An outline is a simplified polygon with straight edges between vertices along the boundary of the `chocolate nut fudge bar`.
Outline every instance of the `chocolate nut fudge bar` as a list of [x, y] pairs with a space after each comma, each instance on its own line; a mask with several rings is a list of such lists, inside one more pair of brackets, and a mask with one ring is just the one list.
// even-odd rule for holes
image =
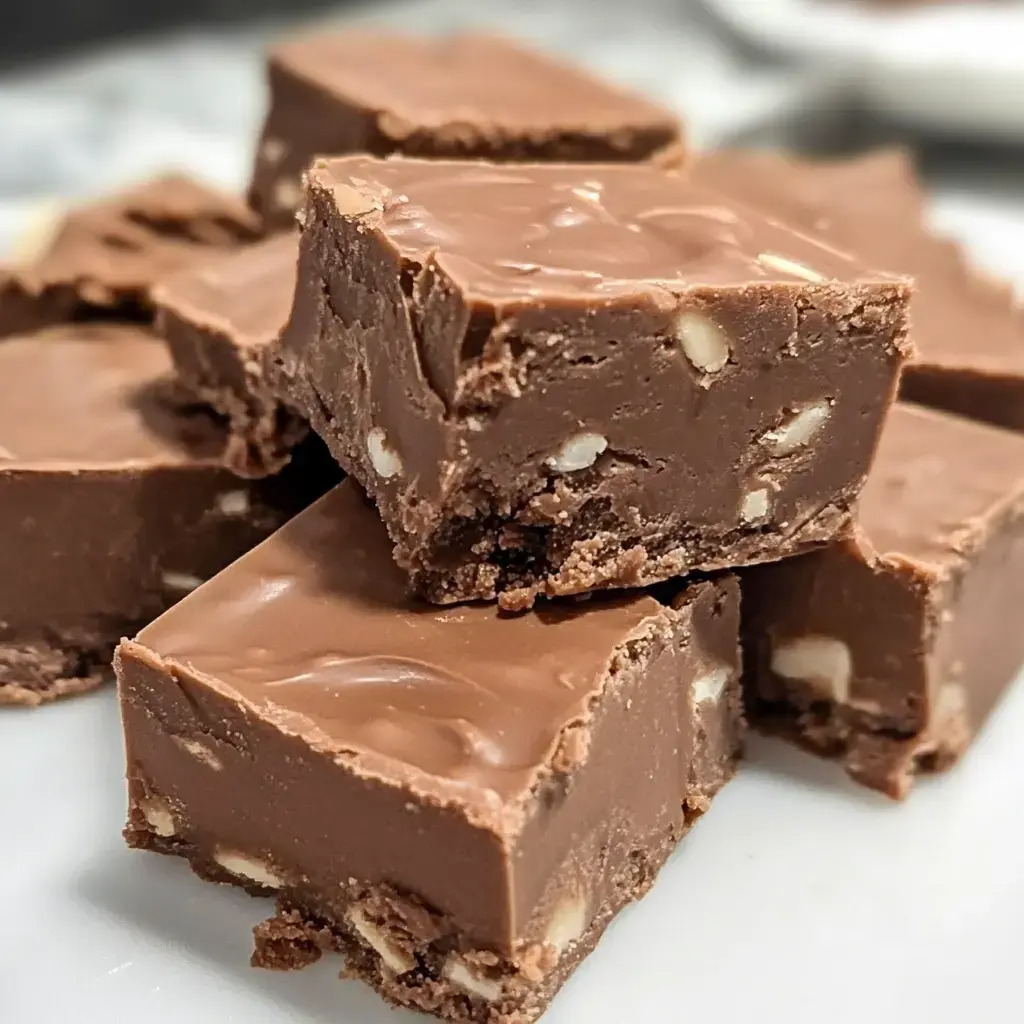
[[891, 413], [862, 496], [854, 535], [833, 547], [770, 566], [758, 566], [743, 573], [744, 637], [749, 712], [759, 727], [782, 732], [813, 751], [839, 759], [852, 778], [898, 799], [908, 793], [918, 773], [942, 770], [957, 760], [1024, 660], [1024, 437], [938, 412], [901, 404]]
[[268, 534], [315, 495], [313, 476], [254, 484], [237, 479], [220, 464], [225, 432], [207, 413], [182, 405], [165, 380], [172, 369], [164, 343], [145, 328], [129, 325], [81, 324], [0, 340], [0, 703], [34, 704], [94, 687], [112, 676], [110, 661], [116, 644]]
[[62, 220], [52, 240], [36, 260], [19, 269], [18, 277], [23, 291], [55, 315], [51, 319], [68, 320], [97, 315], [147, 319], [151, 316], [150, 287], [162, 277], [194, 263], [202, 256], [258, 239], [258, 220], [241, 199], [219, 192], [181, 175], [171, 173], [117, 194], [70, 210]]
[[473, 157], [501, 161], [636, 161], [656, 157], [681, 158], [680, 124], [673, 115], [646, 100], [503, 38], [464, 33], [440, 39], [410, 38], [388, 32], [360, 30], [288, 41], [272, 50], [269, 59], [270, 108], [258, 150], [249, 201], [270, 226], [290, 227], [302, 202], [300, 178], [315, 157], [365, 152], [380, 156], [396, 153], [422, 157]]
[[227, 418], [230, 433], [225, 461], [242, 476], [260, 476], [279, 471], [289, 461], [293, 449], [307, 434], [306, 424], [277, 400], [265, 379], [262, 352], [269, 343], [277, 339], [288, 318], [296, 286], [297, 235], [285, 233], [256, 244], [214, 256], [159, 283], [153, 290], [157, 331], [167, 340], [180, 381], [194, 394]]
[[901, 377], [902, 398], [1017, 430], [1024, 430], [1024, 308], [1008, 286], [971, 267], [960, 246], [933, 234], [927, 227], [924, 197], [908, 158], [902, 151], [884, 151], [848, 161], [814, 163], [772, 153], [726, 151], [701, 157], [694, 165], [694, 180], [751, 203], [796, 226], [817, 231], [877, 265], [913, 276], [916, 287], [911, 311], [916, 354]]
[[538, 597], [648, 584], [680, 574], [785, 557], [830, 540], [843, 532], [870, 461], [906, 348], [907, 283], [866, 269], [836, 250], [649, 165], [512, 165], [352, 157], [320, 162], [310, 172], [295, 305], [280, 342], [268, 349], [275, 386], [325, 440], [337, 460], [373, 495], [417, 589], [435, 603], [496, 598], [509, 610], [526, 608]]
[[278, 897], [278, 914], [256, 929], [255, 964], [275, 968], [302, 967], [332, 948], [345, 952], [348, 972], [372, 984], [389, 1001], [451, 1020], [511, 1024], [533, 1021], [621, 908], [646, 892], [674, 845], [734, 771], [742, 726], [738, 689], [738, 590], [734, 578], [669, 585], [659, 594], [631, 594], [544, 607], [541, 612], [506, 618], [493, 604], [444, 609], [411, 600], [379, 517], [349, 480], [118, 649], [117, 666], [128, 763], [130, 845], [185, 856], [200, 875]]

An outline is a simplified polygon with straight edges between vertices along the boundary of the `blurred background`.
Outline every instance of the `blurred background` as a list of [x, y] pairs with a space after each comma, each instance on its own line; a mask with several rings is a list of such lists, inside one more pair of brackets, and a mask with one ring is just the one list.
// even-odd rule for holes
[[893, 141], [912, 146], [931, 193], [936, 224], [969, 242], [980, 262], [1024, 280], [1024, 38], [1024, 3], [1007, 0], [899, 4], [834, 0], [352, 0], [346, 3], [306, 0], [35, 0], [27, 5], [0, 0], [0, 248], [6, 247], [36, 210], [54, 200], [90, 196], [174, 166], [238, 189], [244, 185], [265, 101], [262, 56], [269, 40], [308, 27], [372, 21], [429, 33], [483, 25], [522, 37], [654, 96], [684, 114], [696, 145], [783, 145], [809, 152], [850, 152]]

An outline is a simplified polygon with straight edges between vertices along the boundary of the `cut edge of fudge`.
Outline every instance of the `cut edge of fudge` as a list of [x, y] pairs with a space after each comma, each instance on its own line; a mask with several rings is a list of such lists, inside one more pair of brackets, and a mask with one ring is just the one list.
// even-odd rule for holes
[[[914, 458], [927, 459], [962, 442], [972, 461], [1022, 466], [1016, 482], [980, 493], [984, 481], [975, 487], [976, 508], [961, 508], [952, 520], [916, 505], [928, 536], [917, 545], [894, 543], [875, 523], [887, 503], [900, 504], [900, 493], [869, 482], [864, 495], [872, 501], [871, 522], [857, 526], [849, 539], [791, 562], [747, 571], [743, 576], [745, 689], [751, 722], [761, 731], [775, 733], [817, 755], [839, 761], [851, 778], [896, 800], [908, 796], [918, 777], [948, 770], [962, 757], [1024, 662], [1024, 639], [1017, 641], [1005, 625], [1007, 610], [1024, 611], [1024, 441], [1007, 431], [934, 410], [900, 404], [894, 411], [888, 431], [937, 430], [936, 444], [907, 443]], [[781, 612], [759, 609], [773, 594], [804, 592], [817, 625], [774, 644], [763, 627]], [[842, 620], [859, 615], [872, 638], [868, 647], [841, 636], [842, 628], [820, 628], [830, 595], [838, 585], [848, 606]], [[895, 477], [889, 457], [878, 471], [889, 481]]]
[[[735, 771], [743, 729], [738, 680], [738, 589], [734, 576], [665, 590], [660, 601], [647, 596], [582, 611], [564, 638], [543, 624], [545, 649], [585, 660], [586, 711], [538, 719], [541, 730], [558, 729], [525, 779], [488, 791], [490, 774], [462, 785], [355, 744], [333, 719], [327, 732], [293, 690], [238, 690], [235, 646], [242, 634], [209, 619], [207, 602], [245, 604], [236, 584], [266, 576], [278, 553], [286, 542], [308, 559], [340, 538], [322, 532], [317, 517], [348, 506], [356, 492], [345, 484], [310, 517], [264, 544], [247, 570], [229, 569], [131, 642], [121, 643], [116, 659], [128, 762], [130, 809], [126, 834], [128, 845], [183, 856], [200, 876], [278, 898], [278, 914], [256, 929], [255, 965], [284, 969], [305, 966], [326, 951], [342, 949], [351, 955], [350, 972], [371, 983], [387, 1000], [460, 1021], [532, 1021], [622, 906], [644, 894], [673, 847]], [[212, 659], [180, 645], [199, 628], [213, 629]], [[477, 609], [485, 631], [524, 629], [524, 618], [496, 621], [493, 607]], [[382, 527], [366, 506], [360, 514], [376, 533], [369, 565], [386, 556]], [[290, 679], [294, 655], [275, 647], [264, 620], [259, 631]], [[465, 654], [461, 643], [436, 670], [457, 674]], [[422, 607], [440, 630], [456, 629], [448, 611]], [[273, 820], [251, 811], [255, 805], [288, 808]], [[357, 843], [347, 822], [356, 813], [363, 824]], [[599, 654], [580, 648], [583, 626]], [[336, 650], [361, 659], [362, 643]], [[251, 695], [257, 691], [282, 695], [264, 704]], [[402, 729], [397, 710], [381, 720]], [[591, 620], [611, 615], [592, 637]], [[332, 633], [344, 645], [343, 617]], [[291, 794], [285, 803], [268, 797], [271, 791]], [[532, 684], [514, 698], [522, 708]], [[317, 643], [317, 659], [335, 657]], [[329, 800], [335, 812], [325, 817], [321, 800]]]
[[112, 659], [118, 641], [116, 637], [101, 641], [97, 638], [55, 638], [49, 643], [14, 644], [0, 641], [0, 705], [35, 707], [48, 702], [89, 692], [110, 681], [112, 677]]
[[[595, 176], [644, 172], [640, 167], [521, 165], [502, 171], [489, 164], [352, 158], [318, 162], [307, 177], [308, 203], [300, 252], [300, 281], [289, 327], [266, 355], [275, 389], [306, 417], [337, 459], [377, 500], [396, 545], [396, 555], [419, 591], [436, 603], [498, 598], [509, 611], [529, 607], [534, 600], [609, 587], [641, 586], [694, 570], [713, 570], [791, 555], [833, 539], [847, 526], [885, 407], [894, 398], [897, 368], [911, 350], [906, 324], [907, 282], [862, 269], [843, 254], [736, 205], [771, 236], [858, 277], [842, 284], [801, 263], [797, 254], [777, 254], [757, 271], [768, 284], [736, 280], [719, 289], [691, 282], [680, 297], [646, 280], [616, 282], [606, 298], [593, 297], [595, 332], [631, 334], [616, 352], [597, 337], [572, 336], [586, 320], [579, 285], [560, 306], [545, 293], [546, 313], [529, 308], [529, 285], [517, 280], [514, 297], [502, 303], [488, 278], [486, 300], [448, 275], [471, 273], [471, 259], [447, 254], [442, 239], [433, 249], [403, 226], [396, 242], [386, 234], [385, 220], [408, 199], [400, 175], [478, 174]], [[741, 426], [801, 450], [765, 484], [751, 466], [751, 481], [737, 484], [736, 521], [727, 531], [724, 524], [671, 525], [683, 512], [662, 510], [624, 528], [617, 513], [601, 512], [612, 476], [640, 478], [655, 465], [666, 479], [671, 451], [647, 452], [634, 422], [623, 439], [596, 424], [543, 411], [535, 394], [539, 373], [551, 373], [550, 401], [559, 403], [558, 390], [589, 376], [624, 400], [619, 383], [628, 373], [643, 381], [642, 401], [655, 414], [665, 405], [668, 372], [692, 392], [689, 412], [722, 402], [722, 381], [755, 374], [757, 333], [741, 366], [713, 319], [739, 321], [742, 303], [765, 310], [770, 339], [786, 337], [766, 361], [790, 359], [786, 373], [804, 377], [767, 422]], [[874, 425], [850, 464], [862, 468], [815, 508], [797, 508], [789, 482], [807, 471], [821, 474], [808, 439], [851, 432], [862, 419]], [[497, 446], [491, 426], [520, 412], [529, 422], [516, 427], [541, 436], [545, 418], [564, 425], [562, 439], [529, 436], [536, 478], [499, 485], [489, 464], [470, 474], [475, 453]], [[384, 308], [388, 336], [373, 346], [360, 303]], [[836, 363], [824, 394], [796, 364], [805, 359], [820, 377], [826, 357]], [[666, 172], [646, 169], [681, 192], [689, 186]], [[392, 402], [400, 391], [410, 406], [400, 422]], [[357, 277], [347, 284], [339, 268], [359, 265]], [[838, 371], [855, 360], [860, 373]], [[832, 336], [834, 353], [817, 343]], [[795, 338], [786, 317], [803, 327]], [[646, 362], [626, 366], [638, 351]], [[447, 466], [444, 485], [432, 478]], [[389, 347], [387, 364], [374, 351]], [[846, 385], [861, 376], [855, 396]], [[680, 302], [698, 313], [669, 308]], [[446, 350], [458, 341], [461, 357]], [[354, 185], [338, 183], [350, 171]]]
[[160, 281], [152, 291], [157, 330], [167, 342], [181, 383], [201, 402], [206, 403], [227, 419], [229, 430], [224, 462], [241, 476], [258, 478], [280, 472], [308, 433], [308, 426], [279, 400], [266, 379], [263, 350], [279, 334], [288, 318], [294, 286], [274, 273], [277, 264], [288, 257], [292, 265], [298, 253], [290, 235], [285, 234], [217, 255]]
[[[16, 399], [12, 414], [19, 419], [41, 379], [53, 384], [43, 408], [58, 407], [61, 385], [49, 373], [56, 357], [67, 366], [65, 385], [74, 389], [76, 416], [60, 426], [49, 453], [44, 442], [21, 448], [26, 430], [0, 427], [0, 547], [7, 548], [0, 588], [0, 704], [36, 705], [93, 689], [112, 678], [111, 659], [119, 638], [139, 628], [284, 521], [318, 493], [312, 475], [251, 483], [229, 473], [222, 463], [223, 430], [212, 417], [183, 402], [168, 375], [172, 366], [160, 339], [142, 325], [96, 322], [61, 325], [0, 340], [0, 364], [8, 370], [8, 385], [25, 379], [26, 394]], [[121, 396], [120, 385], [101, 382], [117, 352], [132, 353], [136, 364], [117, 359], [132, 387]], [[74, 427], [110, 401], [111, 416], [100, 420], [92, 434]], [[85, 375], [94, 365], [97, 376], [96, 396], [88, 400]], [[98, 353], [95, 360], [70, 361], [76, 353]], [[68, 432], [81, 436], [68, 448]], [[148, 439], [137, 444], [130, 439], [137, 434]], [[48, 358], [35, 360], [34, 347]]]

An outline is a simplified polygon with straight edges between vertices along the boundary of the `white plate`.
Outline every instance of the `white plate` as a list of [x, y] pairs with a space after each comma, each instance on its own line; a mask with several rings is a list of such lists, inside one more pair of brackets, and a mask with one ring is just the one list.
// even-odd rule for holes
[[[557, 999], [544, 1024], [665, 1024], [688, 1021], [698, 1024], [957, 1024], [1016, 1019], [1024, 920], [1024, 687], [1016, 689], [962, 767], [944, 780], [921, 785], [907, 806], [895, 807], [842, 781], [833, 769], [773, 743], [755, 741], [750, 761], [668, 863], [650, 896], [622, 916]], [[195, 879], [180, 861], [125, 849], [119, 835], [124, 813], [120, 735], [113, 692], [33, 712], [0, 715], [0, 896], [0, 1019], [7, 1024], [183, 1024], [397, 1024], [422, 1018], [389, 1012], [362, 984], [336, 980], [337, 961], [286, 976], [250, 969], [251, 927], [271, 905]]]
[[1024, 141], [1024, 4], [1016, 0], [1000, 3], [939, 3], [886, 11], [850, 0], [700, 0], [715, 15], [748, 43], [779, 56], [846, 72], [865, 99], [877, 109], [928, 128], [964, 135]]

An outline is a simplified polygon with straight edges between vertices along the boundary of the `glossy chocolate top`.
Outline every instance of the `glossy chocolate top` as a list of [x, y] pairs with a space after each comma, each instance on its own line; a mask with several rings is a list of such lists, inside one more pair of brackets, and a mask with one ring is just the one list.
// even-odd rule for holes
[[909, 160], [902, 151], [883, 151], [850, 160], [817, 163], [771, 152], [724, 151], [700, 157], [693, 166], [692, 179], [702, 186], [717, 188], [801, 229], [815, 231], [833, 243], [884, 269], [914, 277], [916, 288], [911, 308], [912, 338], [919, 352], [917, 361], [969, 365], [972, 369], [1024, 373], [1024, 307], [1014, 299], [1011, 287], [972, 268], [958, 245], [933, 234], [927, 227], [924, 197]]
[[601, 691], [614, 650], [662, 606], [646, 595], [556, 607], [517, 617], [504, 617], [493, 604], [444, 608], [416, 603], [407, 597], [407, 579], [393, 562], [389, 538], [377, 515], [354, 485], [345, 482], [144, 630], [137, 640], [163, 657], [185, 665], [280, 727], [372, 774], [411, 787], [429, 799], [457, 803], [490, 820], [525, 796], [558, 752], [561, 733], [571, 722], [587, 720], [589, 702]]
[[297, 252], [297, 235], [285, 233], [256, 244], [214, 256], [165, 280], [154, 289], [153, 298], [156, 305], [170, 310], [190, 323], [225, 334], [239, 344], [251, 347], [264, 345], [277, 337], [288, 318], [295, 289]]
[[997, 516], [1013, 501], [1020, 502], [1024, 494], [1024, 436], [962, 418], [902, 403], [894, 407], [884, 428], [876, 458], [862, 493], [857, 521], [876, 550], [941, 563], [962, 553], [961, 543], [989, 517]]
[[309, 187], [332, 193], [340, 214], [357, 218], [381, 236], [401, 258], [421, 264], [431, 261], [468, 294], [488, 302], [527, 302], [540, 299], [605, 300], [644, 295], [671, 307], [674, 295], [696, 288], [782, 282], [803, 285], [831, 280], [854, 281], [880, 278], [840, 251], [798, 233], [739, 204], [650, 165], [494, 165], [485, 163], [351, 157], [318, 162], [309, 175]]
[[0, 341], [0, 468], [66, 465], [73, 468], [159, 462], [174, 464], [218, 456], [224, 440], [222, 431], [202, 412], [183, 408], [168, 386], [171, 363], [164, 343], [147, 329], [128, 325], [82, 324], [54, 328]]
[[348, 102], [373, 111], [387, 120], [388, 135], [465, 128], [476, 133], [491, 127], [494, 134], [531, 134], [573, 130], [594, 134], [623, 129], [659, 128], [673, 133], [678, 123], [673, 115], [640, 96], [622, 90], [506, 39], [471, 33], [433, 39], [404, 36], [385, 31], [360, 30], [289, 41], [273, 49], [271, 60]]

